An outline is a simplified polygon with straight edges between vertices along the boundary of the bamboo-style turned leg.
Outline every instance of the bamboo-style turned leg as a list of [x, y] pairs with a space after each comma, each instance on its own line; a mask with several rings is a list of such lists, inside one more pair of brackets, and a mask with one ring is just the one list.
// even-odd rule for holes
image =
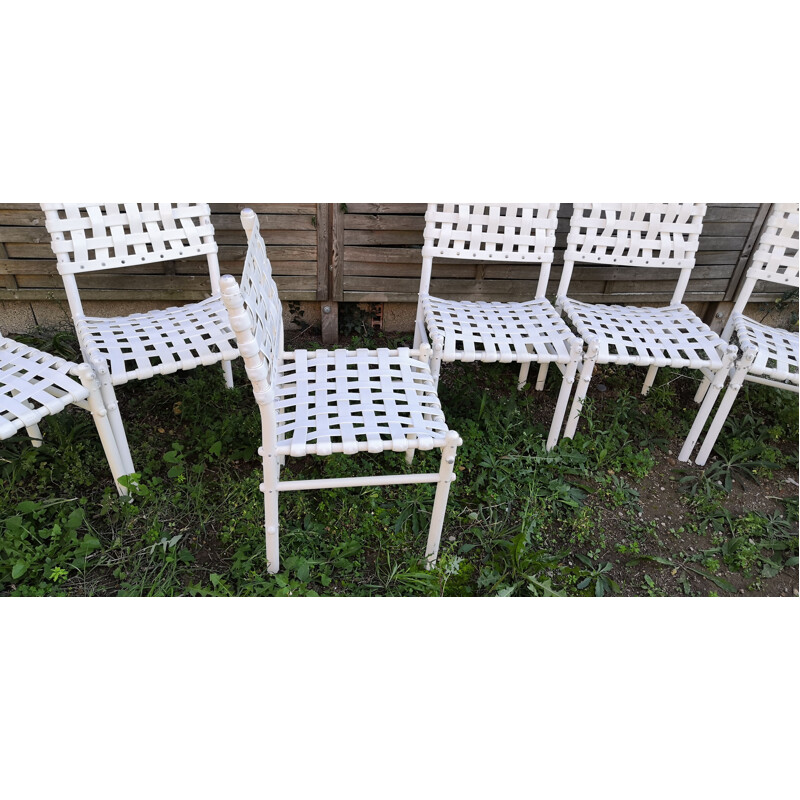
[[119, 480], [123, 475], [130, 474], [125, 471], [125, 465], [104, 404], [102, 398], [99, 381], [89, 365], [83, 364], [78, 367], [78, 375], [83, 385], [89, 392], [88, 401], [89, 409], [93, 417], [104, 452], [115, 482], [118, 493], [122, 496], [128, 496], [128, 490], [120, 484]]
[[454, 478], [454, 466], [457, 449], [463, 442], [455, 431], [448, 431], [445, 445], [443, 446], [439, 474], [426, 550], [426, 568], [430, 569], [436, 564], [447, 503], [451, 483]]

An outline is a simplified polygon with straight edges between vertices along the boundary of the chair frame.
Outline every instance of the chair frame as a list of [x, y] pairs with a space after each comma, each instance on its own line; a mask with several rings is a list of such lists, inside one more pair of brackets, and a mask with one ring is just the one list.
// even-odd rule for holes
[[119, 483], [119, 478], [126, 474], [124, 463], [103, 402], [98, 378], [89, 365], [74, 363], [0, 335], [0, 439], [8, 439], [24, 428], [34, 447], [41, 446], [42, 436], [39, 424], [44, 418], [58, 413], [71, 403], [91, 412], [118, 494], [125, 496], [129, 491]]
[[[414, 349], [427, 344], [432, 348], [431, 370], [437, 385], [442, 361], [520, 363], [518, 390], [522, 389], [527, 381], [531, 362], [540, 363], [535, 389], [543, 390], [549, 364], [554, 362], [562, 373], [562, 384], [546, 444], [548, 450], [556, 445], [580, 358], [581, 342], [560, 319], [555, 307], [545, 298], [554, 252], [559, 204], [520, 204], [430, 203], [427, 208], [418, 303], [415, 324]], [[430, 296], [434, 257], [463, 261], [490, 261], [512, 264], [539, 265], [535, 296], [525, 303], [452, 301]], [[458, 319], [460, 327], [472, 326], [472, 330], [460, 337], [437, 322], [437, 315], [443, 310]], [[475, 350], [475, 341], [485, 349]], [[461, 351], [455, 350], [458, 343], [465, 348]], [[536, 327], [544, 327], [544, 336]]]
[[[722, 388], [737, 350], [727, 344], [682, 303], [694, 267], [706, 205], [681, 203], [574, 203], [562, 274], [557, 293], [556, 307], [575, 326], [585, 345], [581, 358], [580, 373], [564, 434], [567, 439], [574, 436], [594, 369], [597, 363], [631, 364], [648, 367], [641, 395], [647, 395], [660, 368], [666, 366], [702, 369], [710, 364], [703, 352], [714, 348], [722, 365], [714, 371], [711, 388], [704, 402], [712, 405]], [[626, 268], [679, 269], [680, 273], [669, 305], [662, 308], [578, 303], [567, 296], [575, 262]], [[640, 336], [641, 346], [630, 345], [637, 355], [621, 354], [614, 338], [597, 336], [580, 316], [592, 309], [618, 323], [618, 330], [627, 332], [623, 318], [633, 317], [631, 336]], [[653, 342], [652, 328], [655, 324], [660, 327], [661, 340]], [[645, 325], [651, 341], [635, 329], [636, 324]], [[687, 325], [691, 327], [681, 340], [680, 328]], [[664, 343], [669, 335], [677, 340], [670, 347]], [[676, 321], [660, 323], [658, 316], [672, 318]], [[687, 442], [698, 434], [693, 429]], [[602, 316], [597, 316], [598, 328], [602, 323]], [[701, 341], [699, 345], [692, 341], [692, 337]]]
[[[427, 569], [436, 563], [451, 481], [455, 480], [454, 466], [457, 449], [463, 443], [457, 433], [447, 428], [439, 407], [429, 367], [430, 348], [390, 350], [284, 351], [281, 307], [256, 215], [251, 209], [244, 209], [240, 216], [248, 239], [248, 250], [240, 286], [231, 275], [221, 277], [222, 298], [228, 313], [261, 416], [264, 507], [268, 571], [275, 574], [280, 568], [279, 539], [279, 493], [289, 491], [435, 482], [436, 490], [425, 557]], [[299, 394], [299, 377], [315, 359], [324, 365], [334, 362], [342, 380], [336, 384], [336, 400], [363, 390], [369, 392], [360, 382], [351, 385], [341, 370], [346, 363], [357, 364], [359, 369], [380, 370], [391, 359], [403, 361], [424, 393], [430, 419], [437, 411], [441, 432], [436, 436], [409, 435], [392, 429], [390, 442], [364, 424], [366, 441], [357, 441], [355, 437], [335, 443], [318, 433], [316, 444], [284, 442], [280, 415], [283, 408], [309, 404]], [[325, 456], [335, 452], [350, 454], [365, 450], [375, 453], [388, 451], [405, 452], [407, 462], [416, 449], [436, 449], [442, 453], [438, 472], [286, 481], [280, 479], [280, 470], [286, 456], [300, 457], [309, 454]], [[281, 394], [281, 386], [297, 389], [298, 395]]]
[[[758, 374], [751, 374], [761, 350], [758, 341], [753, 341], [751, 335], [754, 328], [766, 332], [774, 339], [779, 339], [787, 351], [793, 348], [795, 371], [800, 360], [798, 334], [758, 323], [743, 313], [757, 283], [763, 281], [800, 289], [800, 260], [798, 256], [798, 222], [800, 217], [798, 204], [775, 204], [761, 235], [749, 268], [723, 332], [722, 339], [729, 343], [735, 336], [742, 353], [731, 370], [729, 383], [695, 460], [696, 465], [703, 466], [707, 461], [744, 381], [758, 383], [800, 394], [800, 376], [797, 371], [791, 372], [791, 363], [777, 363], [774, 368], [765, 364], [758, 367]], [[694, 423], [699, 437], [713, 409], [704, 403]], [[707, 393], [712, 377], [707, 372], [695, 398], [696, 403]], [[693, 448], [687, 439], [681, 460], [688, 460]]]
[[[225, 316], [220, 299], [220, 272], [209, 204], [171, 203], [41, 203], [47, 227], [84, 359], [97, 374], [105, 407], [128, 474], [135, 471], [113, 386], [136, 380], [221, 362], [227, 386], [233, 386], [230, 361], [239, 354], [229, 343], [226, 350], [220, 337], [210, 341], [221, 352], [211, 352], [205, 336], [219, 333], [214, 320]], [[206, 256], [212, 292], [207, 301], [138, 314], [103, 318], [86, 316], [75, 276], [87, 273], [174, 260], [202, 254]], [[103, 327], [103, 338], [128, 349], [129, 353], [106, 354], [91, 333]], [[183, 338], [181, 343], [174, 342], [176, 331]], [[136, 369], [128, 369], [128, 362], [136, 362]]]

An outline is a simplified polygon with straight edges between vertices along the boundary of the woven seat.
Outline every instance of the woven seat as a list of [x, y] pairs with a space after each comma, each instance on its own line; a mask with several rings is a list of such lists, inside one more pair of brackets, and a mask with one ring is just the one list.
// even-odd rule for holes
[[[532, 361], [541, 364], [535, 389], [543, 390], [549, 364], [555, 363], [562, 373], [563, 379], [546, 445], [549, 450], [556, 444], [578, 363], [580, 344], [545, 296], [554, 252], [558, 204], [428, 204], [414, 345], [430, 344], [433, 352], [431, 370], [437, 384], [442, 361], [521, 363], [518, 388], [524, 388]], [[430, 294], [434, 258], [475, 262], [476, 278], [484, 276], [483, 261], [530, 266], [532, 278], [538, 271], [535, 298], [523, 302], [490, 302], [440, 298]], [[493, 267], [488, 264], [485, 268], [487, 275]]]
[[[738, 344], [741, 354], [730, 371], [730, 381], [700, 448], [695, 462], [699, 465], [705, 464], [729, 414], [735, 399], [745, 380], [795, 392], [800, 392], [800, 377], [797, 372], [800, 353], [798, 334], [766, 325], [749, 318], [742, 313], [757, 283], [764, 281], [787, 287], [800, 288], [800, 263], [798, 257], [798, 222], [800, 218], [798, 204], [775, 204], [762, 233], [733, 308], [722, 335], [723, 340]], [[713, 409], [704, 403], [692, 427], [701, 432]], [[707, 392], [713, 376], [707, 373], [695, 399], [702, 398]], [[688, 459], [692, 449], [687, 442], [681, 455]]]
[[25, 427], [35, 446], [41, 444], [41, 434], [38, 425], [45, 417], [59, 413], [72, 403], [91, 411], [108, 461], [119, 492], [124, 495], [127, 491], [116, 481], [124, 473], [122, 462], [103, 404], [97, 379], [89, 366], [76, 364], [7, 338], [0, 336], [0, 439], [7, 439]]
[[[647, 394], [660, 367], [703, 369], [713, 376], [712, 389], [707, 400], [712, 403], [723, 386], [736, 352], [681, 302], [693, 268], [706, 205], [681, 203], [613, 204], [575, 203], [556, 304], [577, 330], [585, 345], [579, 379], [564, 433], [565, 438], [574, 436], [595, 364], [621, 364], [649, 367], [641, 394]], [[671, 303], [664, 309], [582, 303], [568, 297], [568, 289], [575, 262], [626, 268], [680, 270]], [[694, 427], [686, 441], [694, 443], [698, 432]]]
[[[221, 362], [227, 385], [233, 385], [230, 361], [239, 355], [220, 297], [217, 249], [208, 204], [174, 203], [49, 203], [42, 204], [49, 233], [84, 358], [96, 372], [111, 425], [128, 473], [133, 472], [134, 467], [113, 387], [132, 381]], [[93, 272], [159, 263], [202, 255], [207, 259], [212, 296], [202, 302], [139, 314], [102, 318], [85, 316], [76, 277]]]
[[167, 374], [236, 358], [238, 353], [221, 298], [216, 296], [197, 303], [157, 311], [112, 318], [86, 317], [79, 319], [76, 324], [81, 340], [87, 343], [91, 352], [96, 352], [107, 362], [113, 385], [119, 385], [133, 379], [146, 379], [158, 374]]
[[[240, 287], [229, 274], [221, 279], [222, 297], [251, 381], [261, 417], [266, 539], [268, 570], [276, 573], [280, 566], [278, 495], [284, 491], [416, 483], [437, 484], [426, 551], [426, 566], [433, 566], [437, 556], [457, 448], [462, 443], [456, 432], [448, 430], [439, 402], [429, 364], [431, 348], [388, 350], [283, 351], [283, 329], [280, 303], [255, 213], [245, 208], [242, 217], [249, 243]], [[441, 449], [440, 471], [429, 473], [280, 481], [280, 470], [284, 458], [310, 455], [405, 452], [407, 462], [416, 450]]]
[[275, 384], [275, 403], [279, 455], [303, 456], [313, 454], [325, 456], [333, 453], [382, 452], [388, 449], [401, 452], [411, 449], [429, 450], [444, 443], [448, 429], [435, 392], [429, 366], [405, 348], [395, 352], [384, 349], [376, 350], [295, 351], [293, 360], [285, 360], [277, 372]]
[[432, 339], [442, 339], [442, 361], [487, 362], [557, 362], [568, 365], [571, 357], [568, 343], [574, 336], [549, 302], [543, 299], [522, 303], [451, 301], [429, 296], [423, 299], [422, 307], [426, 324]]
[[563, 306], [565, 312], [585, 342], [596, 338], [598, 342], [597, 363], [632, 364], [642, 366], [699, 368], [704, 365], [716, 370], [722, 368], [724, 361], [717, 350], [722, 339], [684, 305], [680, 304], [663, 308], [654, 308], [614, 305], [591, 304], [565, 299]]

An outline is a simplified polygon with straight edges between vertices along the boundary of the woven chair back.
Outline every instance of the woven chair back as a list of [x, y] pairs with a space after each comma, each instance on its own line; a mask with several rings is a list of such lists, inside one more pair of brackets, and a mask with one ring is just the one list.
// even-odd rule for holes
[[43, 203], [42, 207], [60, 275], [67, 275], [153, 263], [218, 252], [208, 204], [172, 203]]
[[272, 276], [271, 267], [257, 217], [254, 213], [247, 223], [253, 227], [248, 233], [248, 247], [240, 283], [240, 287], [245, 307], [250, 315], [253, 333], [260, 351], [267, 364], [267, 382], [270, 387], [274, 384], [275, 371], [283, 351], [283, 326], [282, 309], [276, 284]]
[[798, 255], [798, 230], [799, 208], [798, 203], [792, 204], [776, 204], [766, 224], [765, 229], [760, 238], [751, 266], [748, 270], [747, 277], [795, 287], [800, 287], [800, 269]]
[[566, 260], [636, 267], [690, 268], [694, 266], [706, 206], [702, 204], [681, 203], [633, 204], [575, 203], [567, 245]]
[[554, 254], [558, 204], [481, 204], [460, 203], [456, 204], [429, 204], [425, 218], [423, 258], [439, 257], [461, 259], [489, 260], [551, 264]]

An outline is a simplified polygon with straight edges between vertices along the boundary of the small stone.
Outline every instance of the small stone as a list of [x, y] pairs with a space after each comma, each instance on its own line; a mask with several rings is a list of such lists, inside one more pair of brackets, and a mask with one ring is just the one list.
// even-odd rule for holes
[[450, 536], [447, 541], [454, 542], [456, 541], [456, 537], [454, 536]]

